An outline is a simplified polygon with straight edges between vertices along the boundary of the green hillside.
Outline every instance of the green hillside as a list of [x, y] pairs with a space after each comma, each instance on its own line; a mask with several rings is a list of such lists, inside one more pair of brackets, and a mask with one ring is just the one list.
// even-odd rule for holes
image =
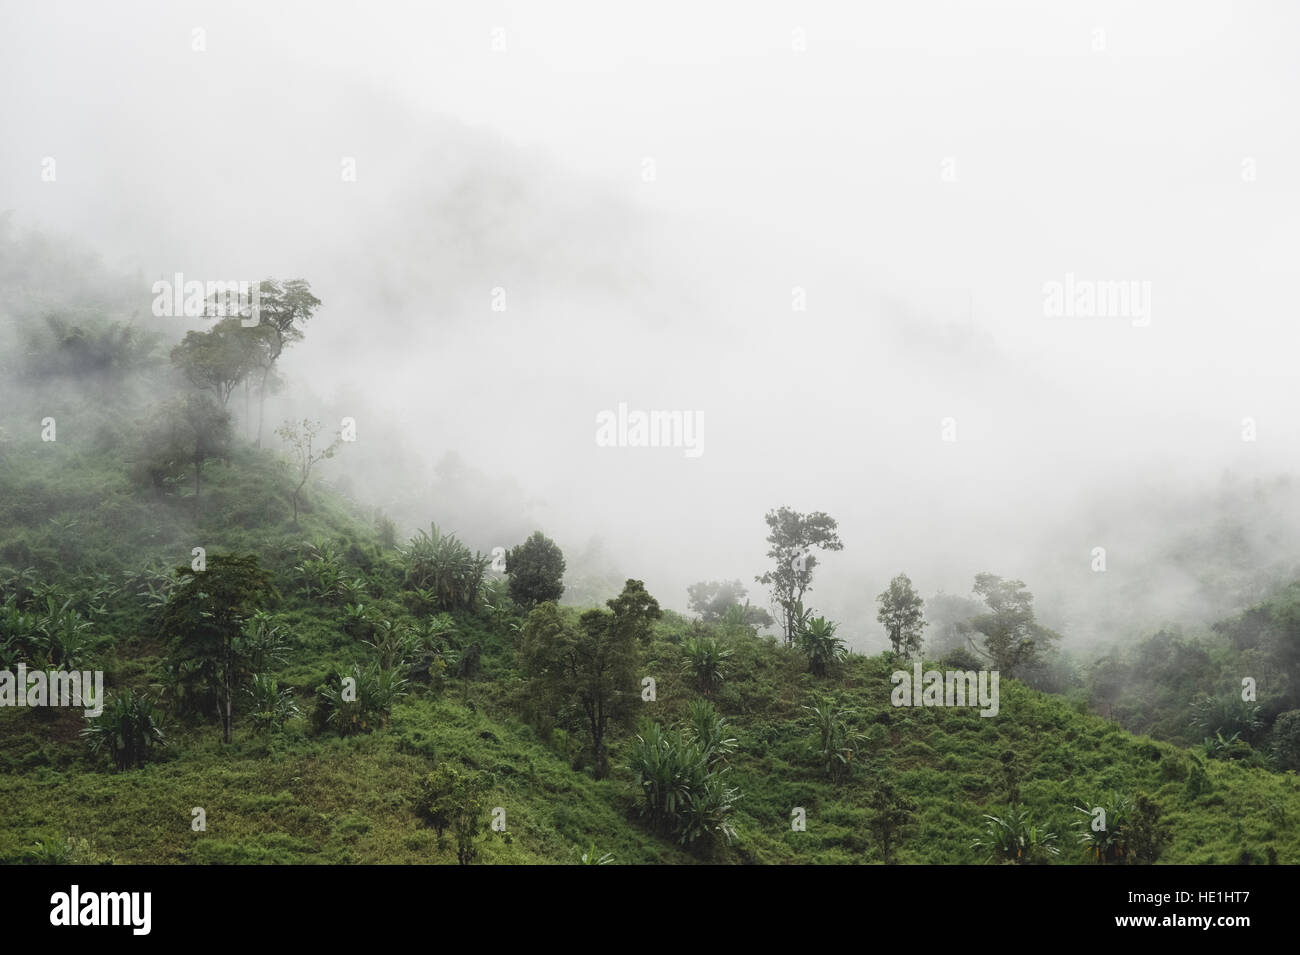
[[[166, 648], [156, 628], [162, 568], [188, 563], [191, 546], [261, 555], [280, 592], [269, 613], [290, 635], [290, 651], [274, 671], [306, 711], [275, 733], [260, 732], [236, 711], [234, 743], [225, 746], [211, 718], [168, 718], [165, 745], [140, 768], [117, 771], [78, 737], [84, 722], [79, 710], [0, 709], [0, 858], [14, 863], [67, 855], [131, 862], [456, 862], [455, 844], [421, 822], [412, 803], [423, 776], [445, 764], [488, 774], [488, 805], [505, 809], [505, 831], [481, 835], [478, 862], [574, 863], [591, 845], [620, 863], [672, 862], [841, 863], [881, 861], [878, 793], [906, 793], [915, 806], [896, 836], [896, 862], [980, 863], [989, 855], [971, 846], [983, 831], [985, 813], [1001, 815], [1014, 790], [1037, 824], [1057, 833], [1061, 863], [1091, 861], [1075, 835], [1087, 820], [1074, 805], [1100, 803], [1111, 792], [1151, 794], [1173, 833], [1159, 861], [1173, 863], [1300, 862], [1300, 782], [1297, 777], [1137, 737], [1065, 700], [1006, 681], [997, 717], [983, 718], [973, 709], [893, 707], [887, 659], [850, 656], [823, 678], [813, 677], [802, 654], [742, 628], [694, 623], [670, 612], [658, 620], [639, 669], [656, 680], [656, 698], [634, 714], [675, 726], [700, 694], [682, 670], [684, 639], [708, 633], [732, 652], [730, 673], [711, 697], [737, 741], [725, 775], [738, 794], [732, 819], [736, 836], [684, 848], [642, 819], [635, 776], [624, 766], [634, 734], [630, 722], [612, 735], [609, 779], [593, 779], [580, 735], [521, 718], [531, 710], [517, 651], [522, 616], [494, 585], [477, 609], [454, 611], [441, 669], [394, 705], [386, 724], [351, 736], [314, 728], [310, 715], [317, 685], [376, 651], [347, 630], [347, 602], [369, 605], [374, 619], [400, 619], [414, 626], [440, 616], [413, 603], [401, 584], [402, 556], [347, 504], [318, 487], [298, 529], [289, 520], [285, 479], [268, 452], [244, 448], [227, 464], [212, 464], [198, 520], [186, 494], [153, 501], [124, 478], [124, 455], [63, 431], [54, 446], [11, 441], [0, 469], [5, 600], [36, 613], [46, 600], [67, 601], [92, 625], [92, 657], [111, 689], [154, 689], [167, 710]], [[807, 705], [821, 694], [838, 695], [850, 728], [868, 738], [852, 748], [845, 779], [828, 777]], [[355, 589], [354, 601], [312, 589], [309, 560], [322, 554]], [[207, 831], [191, 830], [192, 808], [206, 810]], [[806, 832], [790, 828], [794, 807], [806, 810]], [[471, 646], [480, 647], [478, 667], [460, 665]]]
[[[845, 655], [831, 623], [808, 615], [792, 643], [760, 635], [761, 616], [724, 586], [700, 621], [663, 610], [635, 579], [605, 608], [555, 606], [563, 557], [541, 533], [510, 553], [508, 579], [453, 535], [457, 517], [428, 504], [439, 525], [408, 538], [383, 516], [321, 483], [328, 470], [304, 471], [290, 431], [255, 442], [257, 412], [238, 384], [275, 363], [264, 326], [192, 332], [177, 346], [165, 323], [105, 321], [121, 304], [71, 300], [58, 307], [13, 295], [0, 373], [0, 672], [30, 667], [104, 671], [105, 714], [88, 721], [78, 708], [0, 706], [0, 861], [440, 863], [680, 863], [1027, 862], [1300, 863], [1300, 722], [1295, 711], [1300, 604], [1294, 589], [1222, 626], [1222, 643], [1207, 647], [1168, 633], [1098, 661], [1084, 682], [1056, 655], [1001, 683], [1000, 711], [892, 705], [891, 672], [911, 667], [902, 657]], [[1216, 696], [1245, 672], [1273, 678], [1259, 707]], [[979, 661], [950, 643], [936, 668], [978, 669]], [[1136, 736], [1092, 713], [1102, 708], [1164, 737]], [[981, 574], [992, 604], [1024, 585]], [[1109, 828], [1090, 829], [1098, 806], [1108, 810]], [[973, 632], [950, 619], [947, 636]]]

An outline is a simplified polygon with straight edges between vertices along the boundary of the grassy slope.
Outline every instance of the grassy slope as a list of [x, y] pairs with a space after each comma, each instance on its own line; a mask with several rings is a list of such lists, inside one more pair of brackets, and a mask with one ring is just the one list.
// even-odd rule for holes
[[[405, 797], [436, 760], [451, 760], [495, 775], [494, 804], [506, 808], [508, 832], [483, 839], [482, 862], [572, 862], [591, 841], [622, 863], [696, 861], [638, 824], [631, 778], [620, 768], [610, 780], [595, 781], [512, 716], [520, 689], [508, 637], [469, 617], [459, 623], [484, 644], [484, 674], [476, 681], [450, 680], [442, 690], [419, 690], [396, 708], [389, 727], [359, 738], [310, 737], [302, 720], [269, 742], [238, 726], [235, 745], [222, 748], [213, 725], [177, 726], [161, 759], [141, 770], [115, 774], [84, 752], [77, 713], [0, 709], [0, 860], [19, 860], [39, 838], [81, 836], [120, 862], [455, 862], [454, 849], [417, 824]], [[1014, 749], [1025, 768], [1020, 788], [1037, 821], [1062, 834], [1062, 862], [1086, 862], [1072, 835], [1083, 817], [1070, 807], [1114, 789], [1156, 794], [1175, 830], [1163, 862], [1235, 863], [1243, 851], [1259, 862], [1270, 845], [1283, 863], [1300, 863], [1300, 779], [1226, 762], [1209, 761], [1210, 790], [1192, 797], [1185, 784], [1194, 758], [1188, 751], [1128, 734], [1105, 720], [1080, 714], [1067, 702], [1005, 681], [999, 717], [985, 720], [972, 710], [896, 709], [889, 705], [889, 665], [880, 658], [852, 657], [831, 680], [813, 680], [799, 656], [760, 639], [736, 639], [736, 672], [715, 701], [732, 722], [741, 747], [731, 759], [733, 785], [741, 790], [737, 844], [714, 855], [716, 861], [837, 863], [880, 860], [867, 826], [866, 794], [883, 778], [915, 798], [919, 810], [897, 854], [900, 862], [981, 862], [971, 845], [985, 813], [1006, 803], [1000, 754]], [[127, 484], [121, 437], [61, 433], [58, 444], [10, 443], [0, 461], [0, 563], [40, 568], [43, 578], [110, 579], [153, 562], [173, 566], [188, 561], [190, 549], [255, 551], [281, 576], [285, 599], [277, 610], [295, 636], [298, 649], [281, 676], [304, 695], [336, 665], [362, 658], [362, 649], [339, 627], [340, 610], [301, 598], [289, 575], [302, 542], [324, 535], [363, 543], [362, 559], [373, 555], [373, 534], [342, 501], [318, 488], [300, 529], [290, 527], [284, 483], [267, 456], [245, 449], [229, 464], [208, 467], [203, 514], [195, 524], [186, 499], [153, 500]], [[873, 738], [849, 781], [836, 787], [824, 781], [806, 750], [811, 734], [800, 708], [811, 690], [843, 692]], [[156, 683], [161, 650], [138, 598], [121, 598], [101, 617], [109, 686]], [[683, 619], [670, 614], [660, 626], [645, 671], [658, 679], [658, 702], [645, 705], [649, 716], [672, 722], [694, 695], [678, 675]], [[795, 805], [808, 809], [808, 832], [792, 833], [788, 816]], [[190, 831], [190, 808], [207, 810], [207, 832]], [[397, 611], [396, 594], [377, 596], [379, 608]], [[611, 749], [616, 768], [625, 731]]]

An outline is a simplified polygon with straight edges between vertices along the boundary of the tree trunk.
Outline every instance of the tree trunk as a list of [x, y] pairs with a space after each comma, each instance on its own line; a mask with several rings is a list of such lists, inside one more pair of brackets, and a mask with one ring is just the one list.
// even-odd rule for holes
[[267, 380], [273, 365], [268, 364], [262, 375], [259, 391], [259, 410], [256, 441], [255, 446], [261, 448], [261, 443], [263, 430], [264, 410]]
[[594, 764], [593, 771], [596, 779], [602, 779], [608, 777], [609, 767], [603, 737], [604, 733], [603, 718], [603, 707], [599, 701], [589, 710], [589, 720], [592, 734]]
[[228, 638], [225, 646], [226, 656], [223, 678], [224, 688], [223, 737], [225, 744], [230, 744], [233, 738], [232, 729], [233, 720], [232, 703], [232, 687], [231, 664], [232, 648]]

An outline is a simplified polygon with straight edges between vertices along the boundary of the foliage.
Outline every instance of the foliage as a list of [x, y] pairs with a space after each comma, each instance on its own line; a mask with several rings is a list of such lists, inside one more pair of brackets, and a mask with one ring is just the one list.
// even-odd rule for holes
[[825, 775], [834, 782], [841, 782], [851, 776], [853, 753], [862, 749], [870, 740], [870, 736], [853, 730], [852, 721], [857, 714], [837, 698], [830, 696], [814, 696], [811, 702], [801, 707], [808, 715], [817, 736], [813, 752]]
[[[1079, 842], [1083, 844], [1091, 857], [1099, 864], [1124, 862], [1129, 852], [1126, 829], [1133, 807], [1133, 801], [1130, 797], [1113, 791], [1105, 800], [1086, 801], [1082, 800], [1073, 808], [1085, 816], [1078, 834]], [[1095, 809], [1104, 810], [1104, 825], [1100, 825], [1103, 819], [1096, 814]]]
[[80, 733], [87, 741], [92, 752], [108, 751], [119, 771], [143, 766], [149, 747], [166, 745], [162, 713], [148, 695], [126, 688], [108, 697], [99, 716], [86, 717], [87, 725]]
[[247, 376], [264, 362], [265, 340], [253, 329], [244, 327], [238, 317], [220, 319], [209, 331], [190, 331], [171, 353], [172, 361], [195, 387], [211, 391], [223, 409], [227, 407], [232, 392]]
[[403, 623], [381, 618], [374, 625], [372, 638], [366, 642], [375, 652], [377, 662], [382, 670], [391, 670], [404, 667], [417, 650], [420, 642], [417, 634]]
[[345, 569], [335, 547], [326, 540], [318, 540], [308, 545], [299, 564], [294, 567], [294, 571], [299, 575], [305, 596], [312, 598], [332, 601], [344, 598], [344, 589]]
[[721, 581], [701, 581], [688, 587], [688, 605], [690, 610], [699, 614], [702, 622], [713, 623], [727, 620], [733, 612], [739, 611], [740, 619], [731, 621], [733, 626], [740, 624], [756, 627], [770, 626], [773, 622], [770, 614], [765, 610], [751, 607], [746, 599], [747, 590], [739, 580]]
[[445, 611], [470, 610], [476, 608], [490, 558], [472, 552], [453, 534], [443, 534], [436, 525], [431, 524], [429, 533], [422, 530], [411, 540], [403, 554], [405, 566], [405, 587], [412, 591], [426, 591], [431, 608]]
[[1147, 864], [1155, 863], [1171, 839], [1171, 827], [1162, 820], [1163, 811], [1154, 799], [1144, 792], [1138, 792], [1135, 796], [1127, 827], [1128, 843], [1137, 862]]
[[880, 607], [877, 618], [887, 632], [893, 652], [909, 659], [920, 650], [922, 642], [922, 631], [926, 625], [923, 614], [924, 602], [914, 589], [910, 579], [906, 574], [899, 574], [891, 580], [889, 587], [876, 597]]
[[269, 575], [261, 568], [257, 556], [209, 555], [203, 572], [186, 565], [177, 569], [178, 582], [170, 592], [162, 612], [159, 635], [171, 644], [170, 660], [177, 687], [188, 697], [196, 694], [215, 702], [225, 743], [233, 741], [233, 705], [237, 689], [252, 672], [251, 646], [244, 638], [245, 625], [275, 592]]
[[606, 865], [613, 864], [615, 860], [614, 854], [607, 852], [598, 855], [594, 840], [589, 845], [587, 850], [580, 855], [580, 865]]
[[996, 575], [981, 573], [976, 576], [974, 591], [984, 599], [990, 611], [975, 618], [970, 622], [975, 631], [984, 635], [983, 652], [1005, 680], [1014, 677], [1019, 669], [1029, 666], [1038, 660], [1044, 649], [1059, 639], [1059, 635], [1037, 624], [1032, 606], [1033, 597], [1019, 580], [1006, 581]]
[[1271, 743], [1279, 768], [1292, 771], [1300, 771], [1300, 710], [1291, 710], [1280, 715], [1274, 723], [1272, 730]]
[[730, 669], [730, 661], [734, 654], [734, 650], [721, 644], [717, 639], [709, 637], [689, 637], [683, 645], [684, 658], [681, 665], [681, 670], [695, 681], [697, 687], [704, 695], [709, 695], [723, 684]]
[[283, 280], [266, 279], [259, 283], [258, 322], [257, 328], [265, 343], [264, 359], [260, 369], [259, 408], [257, 443], [261, 443], [263, 413], [266, 393], [276, 364], [286, 346], [302, 339], [304, 334], [301, 327], [309, 321], [322, 303], [311, 291], [310, 284], [304, 279]]
[[[847, 652], [844, 640], [835, 635], [837, 625], [821, 616], [800, 622], [797, 637], [799, 647], [808, 659], [810, 672], [815, 676], [822, 677], [826, 676], [830, 666], [844, 658]], [[801, 605], [795, 605], [801, 609]]]
[[509, 550], [506, 555], [506, 566], [505, 571], [509, 578], [509, 596], [521, 607], [530, 610], [540, 602], [558, 602], [564, 591], [563, 577], [566, 567], [565, 560], [559, 547], [540, 531], [535, 531], [525, 542]]
[[317, 701], [314, 719], [318, 730], [328, 728], [342, 735], [372, 731], [387, 725], [393, 706], [407, 693], [408, 681], [399, 669], [385, 670], [376, 663], [363, 667], [359, 664], [353, 666], [350, 672], [342, 672], [317, 688]]
[[93, 659], [101, 641], [94, 634], [94, 626], [75, 609], [71, 598], [60, 600], [59, 595], [46, 591], [40, 601], [34, 592], [28, 602], [30, 612], [19, 609], [16, 593], [11, 593], [0, 606], [0, 659], [7, 664], [15, 664], [21, 660], [38, 667], [72, 670], [83, 669]]
[[757, 577], [755, 581], [769, 587], [787, 643], [792, 643], [798, 634], [795, 605], [801, 606], [805, 593], [811, 589], [812, 574], [819, 561], [812, 552], [814, 548], [832, 551], [843, 550], [843, 544], [838, 537], [836, 521], [821, 511], [805, 515], [782, 506], [764, 516], [769, 529], [767, 556], [774, 561], [772, 569]]
[[300, 716], [300, 710], [291, 689], [281, 687], [277, 679], [269, 674], [255, 674], [244, 689], [248, 702], [248, 715], [256, 731], [263, 732], [272, 732], [280, 730], [288, 720]]
[[912, 819], [917, 808], [915, 801], [898, 791], [888, 783], [882, 782], [873, 791], [867, 802], [871, 812], [869, 819], [869, 827], [877, 842], [883, 861], [887, 864], [893, 862], [899, 833]]
[[983, 817], [987, 822], [983, 835], [972, 843], [972, 848], [987, 851], [989, 861], [996, 859], [1017, 864], [1038, 864], [1045, 863], [1060, 854], [1055, 833], [1033, 823], [1031, 811], [1026, 806], [1012, 804], [999, 816], [986, 813]]
[[484, 774], [475, 772], [465, 773], [450, 765], [443, 765], [424, 776], [415, 799], [416, 813], [426, 824], [435, 829], [441, 842], [445, 830], [450, 830], [456, 839], [458, 862], [462, 865], [469, 865], [478, 854], [476, 839], [487, 827], [486, 795], [488, 788], [488, 779]]
[[645, 591], [643, 581], [628, 580], [620, 596], [607, 601], [610, 611], [592, 610], [582, 613], [575, 626], [552, 602], [541, 603], [530, 614], [521, 636], [520, 661], [531, 683], [533, 698], [543, 707], [568, 710], [578, 715], [591, 741], [596, 776], [600, 778], [608, 774], [605, 736], [610, 724], [624, 719], [637, 696], [639, 656], [650, 635], [652, 622], [662, 615], [657, 602]]
[[657, 831], [676, 836], [682, 845], [711, 846], [717, 838], [728, 844], [736, 837], [731, 817], [740, 792], [726, 785], [725, 755], [733, 749], [735, 741], [727, 736], [725, 723], [708, 702], [698, 701], [685, 727], [666, 732], [658, 722], [643, 721], [631, 749], [628, 767], [634, 774], [642, 798], [641, 813]]
[[1218, 696], [1205, 696], [1192, 704], [1193, 717], [1189, 725], [1198, 730], [1206, 737], [1222, 739], [1227, 735], [1229, 743], [1239, 737], [1246, 742], [1253, 741], [1264, 725], [1258, 704], [1242, 700], [1239, 693], [1229, 692]]
[[286, 446], [298, 480], [291, 493], [294, 527], [298, 525], [300, 497], [315, 465], [332, 457], [342, 442], [341, 436], [325, 447], [318, 446], [317, 438], [321, 424], [304, 418], [301, 423], [287, 421], [275, 432]]

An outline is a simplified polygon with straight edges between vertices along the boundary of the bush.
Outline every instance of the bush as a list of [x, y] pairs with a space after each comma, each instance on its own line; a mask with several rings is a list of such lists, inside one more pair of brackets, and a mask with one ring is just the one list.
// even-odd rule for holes
[[486, 798], [489, 778], [480, 772], [465, 773], [452, 766], [444, 765], [423, 777], [414, 800], [416, 814], [428, 825], [436, 830], [441, 845], [445, 830], [450, 829], [457, 840], [457, 857], [460, 864], [467, 865], [477, 856], [476, 837], [486, 829]]
[[404, 586], [415, 595], [426, 611], [438, 609], [448, 611], [460, 609], [471, 610], [476, 607], [490, 558], [472, 552], [453, 534], [444, 534], [432, 523], [429, 532], [421, 531], [410, 542], [404, 554], [406, 572]]
[[[1073, 808], [1087, 817], [1077, 837], [1095, 861], [1101, 864], [1112, 862], [1122, 863], [1129, 852], [1126, 828], [1133, 809], [1132, 799], [1118, 793], [1114, 793], [1105, 801], [1083, 801]], [[1104, 825], [1099, 825], [1103, 818], [1095, 815], [1095, 808], [1104, 809]]]
[[376, 663], [364, 668], [355, 664], [350, 673], [339, 673], [334, 680], [317, 688], [317, 702], [313, 721], [317, 732], [330, 729], [344, 735], [369, 731], [378, 726], [386, 725], [393, 705], [407, 692], [407, 681], [398, 670], [383, 670]]
[[1158, 803], [1144, 792], [1138, 792], [1134, 798], [1133, 807], [1126, 829], [1129, 845], [1137, 861], [1141, 863], [1150, 864], [1157, 860], [1168, 842], [1171, 834], [1170, 827], [1161, 820], [1162, 810]]
[[725, 755], [734, 749], [735, 741], [727, 735], [725, 722], [707, 701], [695, 701], [687, 725], [675, 731], [666, 731], [656, 722], [644, 721], [632, 745], [629, 769], [635, 774], [642, 797], [641, 814], [659, 831], [677, 836], [681, 845], [712, 845], [715, 838], [720, 837], [729, 844], [736, 835], [730, 819], [739, 792], [725, 785]]

